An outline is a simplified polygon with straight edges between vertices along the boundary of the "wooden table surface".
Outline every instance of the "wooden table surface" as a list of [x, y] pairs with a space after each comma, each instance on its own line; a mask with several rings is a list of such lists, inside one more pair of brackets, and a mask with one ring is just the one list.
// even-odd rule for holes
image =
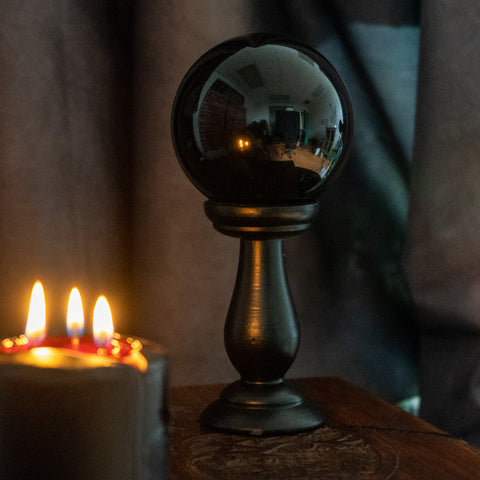
[[214, 432], [199, 426], [198, 418], [203, 408], [218, 397], [223, 386], [181, 387], [172, 389], [172, 405], [173, 425], [170, 441], [170, 467], [172, 480], [209, 479], [224, 480], [354, 479], [480, 479], [480, 451], [404, 411], [342, 380], [331, 378], [316, 378], [295, 381], [307, 396], [321, 407], [326, 417], [326, 425], [311, 432], [293, 435], [270, 437], [252, 437]]

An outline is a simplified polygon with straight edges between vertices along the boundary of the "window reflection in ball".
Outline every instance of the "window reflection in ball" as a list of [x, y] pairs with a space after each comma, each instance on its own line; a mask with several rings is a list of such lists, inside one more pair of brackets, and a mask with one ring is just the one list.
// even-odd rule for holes
[[308, 47], [266, 35], [257, 34], [228, 41], [209, 51], [192, 66], [179, 87], [172, 112], [172, 131], [173, 141], [180, 164], [194, 185], [211, 200], [228, 203], [268, 205], [311, 202], [338, 173], [350, 147], [353, 126], [351, 104], [346, 88], [332, 65], [322, 56]]

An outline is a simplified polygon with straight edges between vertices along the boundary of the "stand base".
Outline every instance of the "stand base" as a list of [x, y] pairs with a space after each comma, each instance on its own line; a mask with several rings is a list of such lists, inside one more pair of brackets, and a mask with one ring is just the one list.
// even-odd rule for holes
[[203, 425], [214, 429], [231, 433], [260, 436], [292, 434], [310, 430], [321, 426], [324, 422], [323, 416], [317, 407], [306, 402], [300, 392], [292, 383], [283, 381], [268, 383], [248, 383], [241, 381], [237, 381], [226, 387], [218, 400], [208, 406], [202, 413], [200, 420]]

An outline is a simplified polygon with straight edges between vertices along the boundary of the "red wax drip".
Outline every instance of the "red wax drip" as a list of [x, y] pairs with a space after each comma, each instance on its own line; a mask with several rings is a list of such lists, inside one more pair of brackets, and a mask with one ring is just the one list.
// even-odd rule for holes
[[[15, 353], [23, 351], [26, 351], [30, 349], [30, 345], [28, 343], [24, 344], [19, 344], [21, 345], [15, 344], [10, 347], [5, 347], [2, 343], [1, 348], [2, 353]], [[13, 339], [12, 342], [14, 341]]]
[[[95, 345], [93, 337], [89, 336], [85, 336], [75, 341], [66, 336], [58, 336], [54, 337], [48, 337], [36, 347], [48, 347], [65, 349], [78, 352], [95, 354], [100, 353], [103, 355], [112, 356], [116, 358], [121, 358], [128, 357], [131, 353], [133, 349], [130, 343], [122, 338], [115, 338], [110, 346], [100, 349]], [[6, 347], [2, 343], [1, 348], [2, 353], [15, 353], [28, 350], [33, 347], [28, 343], [19, 345], [15, 344], [10, 347]], [[15, 342], [13, 338], [11, 342]]]

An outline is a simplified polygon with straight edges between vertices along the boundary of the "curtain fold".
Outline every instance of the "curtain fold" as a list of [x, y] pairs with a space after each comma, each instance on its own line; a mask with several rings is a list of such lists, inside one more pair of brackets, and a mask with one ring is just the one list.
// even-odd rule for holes
[[144, 2], [137, 7], [136, 64], [135, 194], [134, 305], [137, 331], [142, 335], [156, 338], [166, 345], [172, 355], [172, 374], [174, 383], [193, 383], [201, 381], [225, 381], [235, 375], [223, 347], [223, 323], [235, 278], [237, 243], [215, 232], [203, 212], [203, 203], [206, 199], [196, 190], [183, 173], [173, 151], [170, 130], [170, 118], [173, 99], [183, 76], [200, 55], [225, 39], [242, 34], [249, 30], [249, 13], [241, 3], [232, 0], [221, 2], [172, 1]]
[[480, 6], [474, 0], [462, 2], [461, 6], [447, 1], [423, 0], [422, 7], [421, 42], [415, 147], [405, 259], [410, 288], [417, 307], [417, 316], [420, 329], [422, 415], [428, 420], [452, 433], [479, 443], [480, 399], [478, 392], [478, 375], [480, 364], [480, 252], [478, 239], [480, 232], [480, 161], [480, 138], [478, 134], [480, 128], [478, 83], [480, 74], [479, 46]]
[[0, 183], [0, 263], [1, 267], [0, 302], [1, 331], [4, 337], [23, 333], [30, 291], [35, 280], [41, 280], [45, 286], [50, 332], [63, 331], [66, 305], [70, 288], [76, 284], [81, 290], [89, 313], [97, 294], [104, 293], [109, 297], [121, 328], [128, 320], [130, 230], [129, 226], [131, 138], [131, 60], [122, 43], [126, 40], [119, 34], [133, 28], [123, 21], [129, 16], [127, 3], [117, 2], [114, 16], [108, 2], [48, 1], [6, 2], [0, 3]]

